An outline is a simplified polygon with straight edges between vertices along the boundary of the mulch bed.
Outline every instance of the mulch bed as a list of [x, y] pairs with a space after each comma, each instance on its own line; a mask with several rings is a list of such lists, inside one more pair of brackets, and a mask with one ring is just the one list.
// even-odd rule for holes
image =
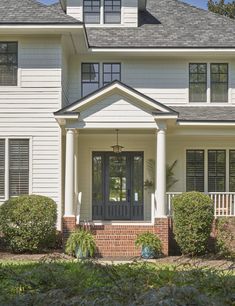
[[[223, 269], [235, 270], [235, 261], [222, 260], [215, 257], [215, 256], [200, 258], [192, 258], [181, 256], [168, 256], [170, 257], [165, 257], [154, 260], [148, 260], [148, 262], [165, 265], [168, 264], [180, 266], [178, 265], [192, 265], [195, 267], [208, 267], [220, 269], [225, 270]], [[49, 253], [39, 254], [13, 254], [8, 252], [0, 251], [0, 261], [36, 261], [53, 260], [74, 260], [74, 258], [64, 254], [62, 250], [57, 250]], [[101, 264], [109, 264], [130, 263], [136, 261], [145, 261], [140, 258], [101, 258], [93, 260]]]

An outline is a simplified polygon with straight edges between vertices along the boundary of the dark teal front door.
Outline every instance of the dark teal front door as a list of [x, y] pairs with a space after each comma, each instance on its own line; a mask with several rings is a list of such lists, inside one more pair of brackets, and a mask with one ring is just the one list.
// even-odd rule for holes
[[115, 154], [111, 152], [93, 152], [93, 164], [92, 195], [92, 210], [93, 220], [143, 220], [143, 210], [144, 206], [143, 199], [143, 152], [124, 152], [120, 154]]

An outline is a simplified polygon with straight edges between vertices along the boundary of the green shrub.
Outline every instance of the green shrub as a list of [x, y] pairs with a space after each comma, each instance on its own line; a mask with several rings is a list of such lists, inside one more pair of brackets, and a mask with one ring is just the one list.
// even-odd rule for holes
[[218, 254], [219, 254], [224, 257], [231, 258], [235, 259], [235, 217], [230, 217], [232, 218], [218, 218], [216, 224], [217, 233], [216, 238], [216, 247]]
[[56, 230], [55, 227], [57, 216], [57, 212], [56, 203], [51, 199], [43, 196], [33, 195], [28, 196], [21, 196], [16, 198], [12, 198], [4, 203], [0, 208], [0, 230], [3, 234], [6, 240], [7, 244], [13, 252], [21, 253], [22, 252], [38, 252], [49, 247], [54, 243]]
[[213, 208], [212, 201], [207, 195], [197, 192], [188, 192], [174, 198], [173, 203], [173, 214], [174, 230], [175, 238], [183, 254], [189, 255], [193, 255], [202, 254], [206, 252], [207, 248], [208, 240], [210, 236], [212, 225], [213, 217]]

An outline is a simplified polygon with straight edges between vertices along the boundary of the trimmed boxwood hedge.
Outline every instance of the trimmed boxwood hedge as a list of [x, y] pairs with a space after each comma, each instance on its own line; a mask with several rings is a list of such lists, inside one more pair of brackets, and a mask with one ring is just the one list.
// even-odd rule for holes
[[174, 198], [173, 201], [173, 219], [175, 239], [178, 244], [180, 248], [182, 253], [186, 255], [198, 255], [203, 254], [207, 251], [207, 247], [212, 227], [213, 217], [214, 219], [213, 210], [213, 206], [212, 201], [209, 196], [198, 192], [188, 192]]
[[216, 232], [217, 230], [216, 239], [216, 249], [217, 253], [223, 257], [235, 260], [235, 217], [221, 217], [216, 220]]
[[46, 248], [48, 248], [55, 242], [56, 232], [57, 209], [56, 204], [52, 199], [44, 196], [34, 195], [22, 196], [16, 198], [12, 198], [5, 202], [0, 208], [0, 230], [3, 234], [8, 246], [12, 251], [17, 253], [28, 252], [32, 252], [34, 253], [39, 252]]

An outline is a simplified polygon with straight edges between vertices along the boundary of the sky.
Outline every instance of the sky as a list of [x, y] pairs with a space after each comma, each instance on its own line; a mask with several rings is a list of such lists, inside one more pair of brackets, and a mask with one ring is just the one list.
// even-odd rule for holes
[[[207, 7], [207, 0], [182, 0], [185, 2], [199, 7], [202, 8], [206, 9]], [[58, 0], [38, 0], [41, 2], [46, 4], [50, 4], [53, 3], [58, 2]], [[227, 0], [226, 2], [228, 2]]]

